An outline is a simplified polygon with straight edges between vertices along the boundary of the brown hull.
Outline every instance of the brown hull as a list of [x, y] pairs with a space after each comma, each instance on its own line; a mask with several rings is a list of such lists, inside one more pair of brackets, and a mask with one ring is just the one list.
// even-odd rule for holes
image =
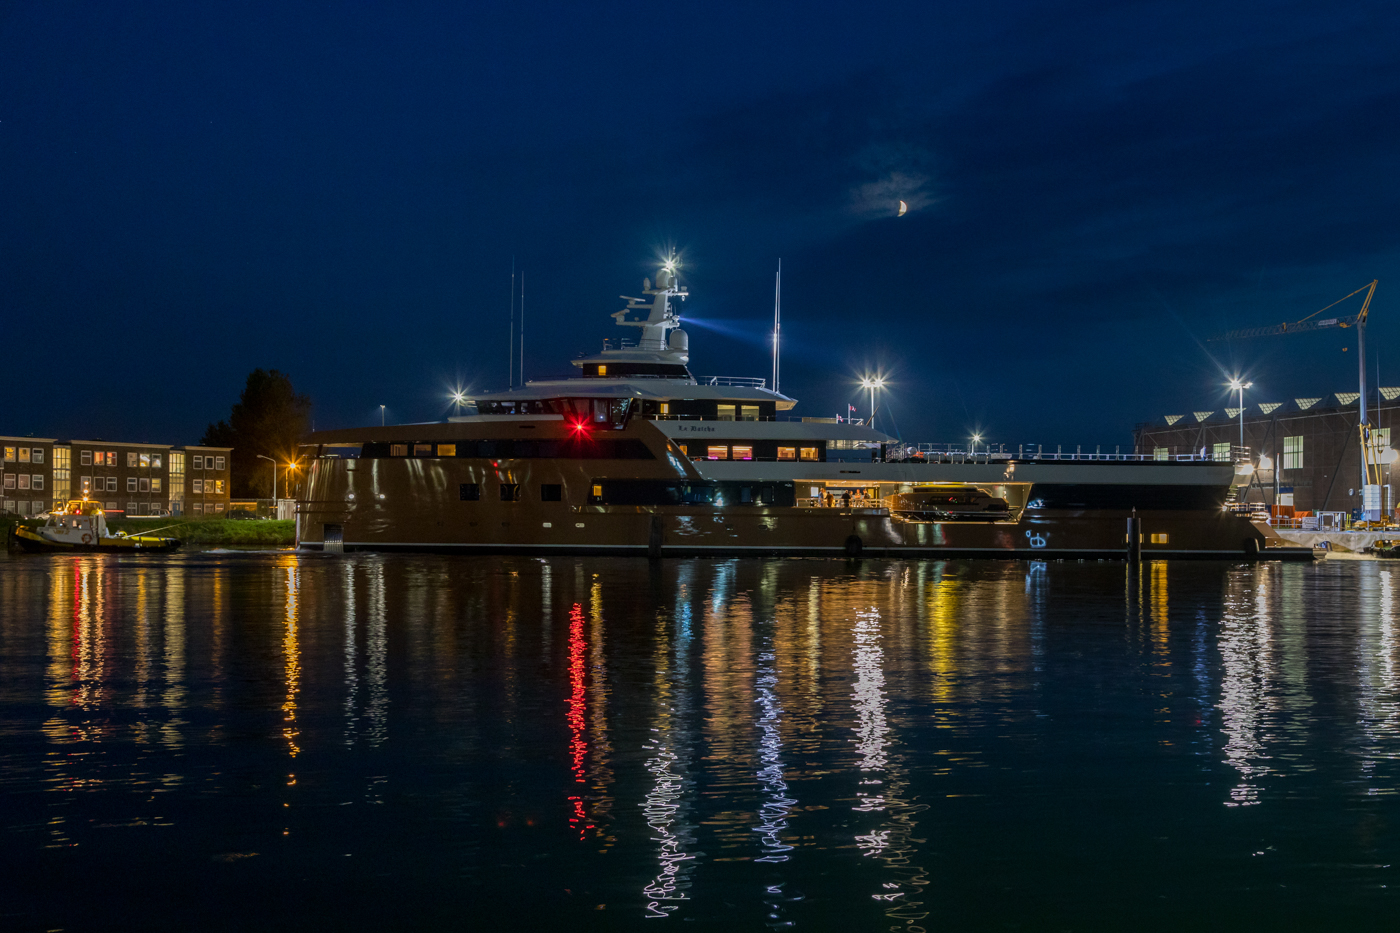
[[[711, 506], [631, 506], [586, 504], [596, 478], [685, 476], [663, 457], [650, 461], [494, 461], [470, 459], [320, 459], [315, 462], [299, 507], [298, 543], [303, 548], [359, 550], [398, 550], [549, 554], [627, 554], [661, 556], [846, 556], [1125, 559], [1127, 554], [1127, 510], [1024, 510], [1015, 522], [908, 522], [879, 509], [749, 505]], [[1143, 558], [1311, 559], [1311, 549], [1276, 549], [1247, 518], [1218, 510], [1139, 510]], [[541, 501], [541, 483], [562, 486], [561, 501]], [[503, 483], [521, 490], [519, 501], [501, 501], [499, 490]], [[473, 484], [481, 498], [465, 502], [459, 494], [460, 484]]]

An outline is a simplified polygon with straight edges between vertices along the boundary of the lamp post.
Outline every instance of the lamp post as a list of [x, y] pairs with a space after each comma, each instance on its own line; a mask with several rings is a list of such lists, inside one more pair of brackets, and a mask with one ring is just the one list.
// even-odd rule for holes
[[861, 386], [869, 390], [871, 413], [869, 425], [873, 428], [873, 421], [876, 409], [875, 406], [875, 391], [885, 385], [883, 377], [875, 376], [876, 377], [867, 376], [862, 378]]
[[381, 404], [380, 406], [381, 412], [381, 426], [385, 426], [385, 405]]
[[1237, 377], [1230, 382], [1229, 389], [1238, 391], [1239, 395], [1240, 448], [1244, 447], [1244, 416], [1243, 393], [1245, 389], [1252, 387], [1252, 382], [1243, 382]]
[[272, 497], [275, 504], [277, 500], [276, 490], [277, 488], [277, 462], [274, 458], [263, 455], [255, 455], [260, 459], [268, 460], [272, 465], [273, 482]]

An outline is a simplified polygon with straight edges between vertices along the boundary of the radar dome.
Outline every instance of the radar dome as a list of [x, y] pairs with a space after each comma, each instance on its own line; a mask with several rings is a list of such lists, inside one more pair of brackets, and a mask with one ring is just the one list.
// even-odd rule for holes
[[672, 284], [672, 276], [668, 269], [663, 268], [657, 272], [656, 287], [659, 291], [670, 288]]
[[681, 352], [688, 352], [688, 335], [684, 330], [677, 328], [670, 333], [669, 338], [669, 345], [671, 350]]

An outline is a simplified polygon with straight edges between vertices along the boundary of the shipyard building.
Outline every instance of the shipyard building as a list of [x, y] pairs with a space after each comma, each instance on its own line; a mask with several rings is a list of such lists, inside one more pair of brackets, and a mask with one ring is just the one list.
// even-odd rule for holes
[[39, 515], [70, 499], [85, 498], [102, 503], [103, 508], [130, 516], [171, 514], [178, 515], [219, 515], [228, 509], [231, 481], [231, 448], [165, 445], [97, 440], [63, 440], [48, 438], [0, 436], [0, 512], [26, 516]]
[[[1341, 392], [1326, 396], [1250, 403], [1243, 409], [1244, 451], [1240, 451], [1241, 408], [1229, 407], [1167, 415], [1160, 420], [1135, 426], [1135, 452], [1161, 459], [1191, 456], [1241, 460], [1237, 481], [1236, 501], [1264, 504], [1284, 513], [1332, 511], [1358, 513], [1363, 508], [1361, 450], [1358, 428], [1359, 393]], [[1367, 414], [1383, 464], [1382, 511], [1394, 515], [1397, 503], [1390, 462], [1394, 457], [1390, 434], [1400, 408], [1400, 387], [1379, 388], [1368, 400]], [[1254, 469], [1242, 465], [1247, 460]]]

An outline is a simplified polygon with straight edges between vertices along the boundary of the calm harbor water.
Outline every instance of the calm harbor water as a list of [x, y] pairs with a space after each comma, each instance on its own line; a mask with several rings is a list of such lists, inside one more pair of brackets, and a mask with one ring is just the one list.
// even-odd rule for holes
[[1400, 881], [1400, 568], [1377, 562], [1273, 564], [881, 561], [552, 559], [194, 552], [167, 557], [9, 556], [0, 567], [0, 930], [377, 930], [706, 928], [918, 931], [940, 929], [1391, 929]]

